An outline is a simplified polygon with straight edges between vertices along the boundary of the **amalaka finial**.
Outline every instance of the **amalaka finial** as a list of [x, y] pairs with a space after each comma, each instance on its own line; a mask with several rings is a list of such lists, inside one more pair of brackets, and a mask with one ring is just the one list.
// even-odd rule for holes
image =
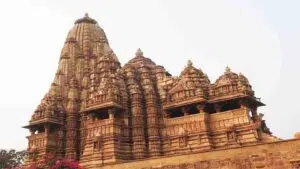
[[139, 47], [136, 53], [135, 52], [137, 58], [138, 57], [142, 57], [143, 56], [143, 52], [142, 51]]
[[191, 60], [188, 60], [187, 65], [188, 67], [193, 66], [193, 64]]
[[85, 13], [84, 17], [79, 19], [75, 21], [75, 24], [85, 23], [89, 23], [96, 24], [97, 22], [93, 19], [89, 17], [88, 13]]
[[226, 73], [227, 73], [231, 72], [230, 68], [227, 66], [226, 65], [225, 72]]

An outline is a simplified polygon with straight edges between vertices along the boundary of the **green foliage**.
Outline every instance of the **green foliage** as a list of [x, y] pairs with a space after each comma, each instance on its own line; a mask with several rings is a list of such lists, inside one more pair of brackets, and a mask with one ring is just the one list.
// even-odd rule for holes
[[167, 70], [165, 73], [166, 76], [172, 76]]
[[2, 149], [0, 149], [0, 169], [7, 168], [13, 168], [21, 165], [23, 162], [25, 155], [25, 151], [17, 151], [13, 149], [9, 150], [9, 151]]

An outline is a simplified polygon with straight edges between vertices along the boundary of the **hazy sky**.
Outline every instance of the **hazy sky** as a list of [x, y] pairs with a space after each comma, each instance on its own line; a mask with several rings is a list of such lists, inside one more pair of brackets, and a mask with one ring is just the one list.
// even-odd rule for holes
[[300, 58], [300, 0], [186, 0], [182, 1], [172, 0], [82, 0], [37, 0], [33, 1], [25, 0], [0, 0], [0, 76], [1, 80], [0, 89], [0, 148], [7, 148], [26, 149], [27, 141], [25, 137], [30, 132], [20, 127], [27, 124], [34, 110], [50, 86], [56, 70], [61, 49], [68, 32], [72, 27], [76, 19], [83, 17], [84, 13], [88, 12], [91, 17], [97, 20], [100, 26], [105, 30], [111, 46], [117, 55], [123, 66], [131, 57], [132, 59], [137, 48], [141, 48], [145, 56], [150, 58], [158, 64], [163, 65], [172, 75], [178, 75], [184, 67], [188, 59], [192, 60], [195, 66], [202, 69], [209, 77], [212, 82], [224, 72], [224, 68], [228, 65], [235, 72], [241, 72], [247, 76], [255, 91], [257, 97], [261, 97], [266, 106], [258, 110], [263, 113], [267, 123], [274, 135], [284, 138], [292, 138], [294, 133], [300, 130], [299, 120], [300, 116], [299, 98], [300, 94], [299, 66]]

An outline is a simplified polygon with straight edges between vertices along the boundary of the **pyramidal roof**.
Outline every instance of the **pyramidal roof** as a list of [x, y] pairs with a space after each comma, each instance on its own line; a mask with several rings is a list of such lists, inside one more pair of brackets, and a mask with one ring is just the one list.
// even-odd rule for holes
[[[50, 88], [49, 92], [45, 95], [44, 100], [51, 96], [55, 95], [64, 98], [68, 98], [68, 93], [71, 87], [71, 83], [73, 84], [75, 80], [77, 85], [74, 87], [77, 88], [79, 93], [76, 95], [79, 95], [84, 89], [88, 90], [88, 88], [92, 87], [96, 88], [96, 83], [100, 80], [96, 78], [98, 78], [109, 74], [114, 73], [120, 68], [120, 64], [118, 59], [109, 45], [106, 35], [104, 31], [98, 24], [95, 20], [89, 17], [86, 13], [84, 17], [77, 20], [76, 21], [73, 27], [69, 32], [65, 41], [63, 48], [62, 48], [58, 67], [53, 84]], [[80, 99], [81, 95], [77, 97]]]
[[83, 55], [90, 55], [93, 50], [94, 49], [95, 49], [97, 43], [107, 44], [104, 46], [108, 47], [108, 41], [105, 33], [103, 29], [98, 25], [96, 21], [88, 16], [88, 14], [84, 14], [86, 15], [82, 18], [76, 21], [74, 26], [69, 32], [67, 37], [67, 41], [70, 40], [76, 40], [80, 48]]

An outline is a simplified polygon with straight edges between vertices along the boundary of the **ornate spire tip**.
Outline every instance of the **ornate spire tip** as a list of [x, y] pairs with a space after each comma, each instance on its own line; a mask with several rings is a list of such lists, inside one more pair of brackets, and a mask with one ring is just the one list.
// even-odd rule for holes
[[231, 72], [230, 68], [227, 66], [226, 65], [225, 72], [226, 73], [227, 73]]
[[188, 60], [187, 65], [187, 66], [191, 67], [189, 66], [193, 66], [193, 64], [191, 60]]
[[143, 56], [143, 53], [141, 49], [139, 47], [136, 53], [135, 53], [137, 57], [139, 57]]
[[88, 13], [85, 13], [84, 17], [75, 21], [75, 24], [85, 23], [89, 23], [96, 24], [97, 22], [93, 19], [89, 17]]

